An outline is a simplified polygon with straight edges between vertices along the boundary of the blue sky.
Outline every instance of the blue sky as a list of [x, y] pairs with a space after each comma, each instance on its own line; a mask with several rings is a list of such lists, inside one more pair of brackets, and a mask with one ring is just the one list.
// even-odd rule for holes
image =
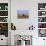
[[27, 10], [18, 10], [17, 13], [20, 14], [29, 14], [29, 11]]

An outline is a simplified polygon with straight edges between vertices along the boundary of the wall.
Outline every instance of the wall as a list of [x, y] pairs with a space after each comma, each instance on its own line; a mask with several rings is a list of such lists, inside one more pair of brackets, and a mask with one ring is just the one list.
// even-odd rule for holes
[[[38, 38], [38, 29], [37, 29], [38, 28], [38, 18], [37, 17], [38, 17], [38, 3], [45, 3], [46, 2], [46, 0], [11, 0], [11, 22], [14, 23], [14, 25], [16, 25], [17, 30], [15, 31], [15, 34], [16, 34], [16, 32], [20, 32], [19, 30], [24, 30], [23, 33], [25, 30], [28, 30], [28, 27], [33, 24], [35, 26], [35, 30], [33, 30], [33, 39], [32, 40], [33, 40], [33, 46], [41, 46], [39, 45], [41, 43], [41, 44], [43, 44], [43, 39], [42, 38]], [[17, 19], [17, 10], [25, 10], [26, 9], [29, 10], [29, 19]], [[38, 44], [38, 43], [40, 43]], [[22, 31], [21, 31], [22, 32]], [[26, 32], [25, 32], [26, 33]], [[42, 39], [42, 40], [41, 39]], [[40, 41], [41, 40], [41, 41]]]
[[[17, 30], [29, 30], [27, 29], [30, 26], [34, 23], [36, 22], [37, 23], [36, 21], [37, 21], [37, 16], [35, 14], [38, 14], [36, 12], [37, 7], [36, 6], [37, 6], [37, 2], [35, 3], [35, 1], [30, 1], [30, 0], [29, 1], [17, 1], [17, 0], [16, 1], [13, 1], [11, 2], [11, 15], [13, 16], [11, 18], [12, 21], [11, 22], [14, 22], [14, 24], [16, 25]], [[29, 10], [29, 19], [19, 19], [17, 18], [17, 10], [20, 10], [21, 9], [21, 10], [25, 10], [26, 9], [26, 10]], [[34, 6], [32, 5], [34, 3]], [[36, 25], [35, 23], [34, 25]], [[16, 2], [14, 3], [14, 2]], [[32, 2], [34, 2], [32, 3]], [[13, 20], [15, 20], [13, 21]], [[34, 12], [35, 12], [35, 13]], [[36, 18], [36, 19], [35, 19]], [[36, 20], [36, 21], [35, 20]], [[34, 21], [35, 21], [35, 22]], [[35, 26], [36, 27], [36, 26]]]

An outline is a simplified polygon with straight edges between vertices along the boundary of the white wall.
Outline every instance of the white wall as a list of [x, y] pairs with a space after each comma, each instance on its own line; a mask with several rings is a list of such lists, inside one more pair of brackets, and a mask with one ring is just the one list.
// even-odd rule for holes
[[[43, 38], [38, 38], [38, 28], [37, 30], [38, 24], [38, 17], [37, 19], [38, 15], [38, 3], [46, 3], [46, 0], [11, 0], [11, 22], [15, 24], [13, 25], [16, 25], [17, 30], [14, 32], [19, 32], [19, 30], [23, 30], [23, 32], [26, 30], [30, 31], [28, 29], [29, 26], [33, 24], [35, 26], [35, 30], [33, 30], [33, 37], [34, 35], [33, 42], [33, 46], [38, 46], [38, 43], [42, 43], [44, 41], [40, 40]], [[29, 19], [17, 19], [17, 10], [26, 10], [24, 9], [29, 10]], [[40, 44], [39, 46], [41, 46]], [[26, 35], [26, 32], [25, 33]]]
[[[10, 22], [14, 22], [14, 23], [16, 26], [17, 30], [27, 30], [28, 27], [29, 29], [29, 25], [30, 27], [33, 23], [33, 21], [35, 21], [36, 20], [37, 21], [37, 17], [35, 14], [38, 14], [36, 12], [37, 8], [36, 5], [37, 7], [37, 2], [33, 1], [35, 2], [28, 0], [30, 1], [22, 1], [14, 0], [16, 1], [12, 0], [11, 5], [11, 15], [12, 15], [11, 19], [12, 21]], [[29, 10], [29, 19], [17, 19], [17, 10]], [[25, 4], [25, 2], [26, 2], [26, 3]], [[32, 5], [33, 4], [35, 5]], [[34, 12], [35, 12], [36, 13], [34, 13]], [[35, 20], [35, 18], [36, 18], [36, 19]], [[35, 25], [36, 24], [34, 24], [34, 25]], [[36, 22], [36, 23], [37, 23], [37, 22]]]

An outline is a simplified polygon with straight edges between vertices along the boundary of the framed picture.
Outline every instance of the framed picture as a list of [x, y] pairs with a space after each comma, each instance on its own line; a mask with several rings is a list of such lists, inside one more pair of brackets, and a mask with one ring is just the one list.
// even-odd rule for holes
[[46, 28], [46, 23], [38, 23], [38, 28]]
[[38, 3], [38, 10], [45, 10], [46, 8], [46, 3]]
[[38, 17], [38, 22], [46, 22], [46, 17]]
[[0, 22], [8, 22], [8, 17], [0, 17]]
[[11, 30], [16, 30], [16, 26], [12, 23], [11, 24]]
[[46, 29], [39, 29], [39, 34], [38, 32], [39, 36], [40, 37], [46, 37]]
[[18, 10], [17, 13], [17, 18], [20, 19], [25, 19], [29, 18], [29, 11], [27, 10]]
[[5, 35], [5, 37], [8, 37], [8, 23], [0, 23], [0, 35]]

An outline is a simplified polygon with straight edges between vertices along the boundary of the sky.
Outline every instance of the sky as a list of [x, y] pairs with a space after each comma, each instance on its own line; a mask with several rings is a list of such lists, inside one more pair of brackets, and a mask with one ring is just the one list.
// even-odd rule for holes
[[18, 10], [17, 13], [20, 14], [29, 14], [29, 10]]

